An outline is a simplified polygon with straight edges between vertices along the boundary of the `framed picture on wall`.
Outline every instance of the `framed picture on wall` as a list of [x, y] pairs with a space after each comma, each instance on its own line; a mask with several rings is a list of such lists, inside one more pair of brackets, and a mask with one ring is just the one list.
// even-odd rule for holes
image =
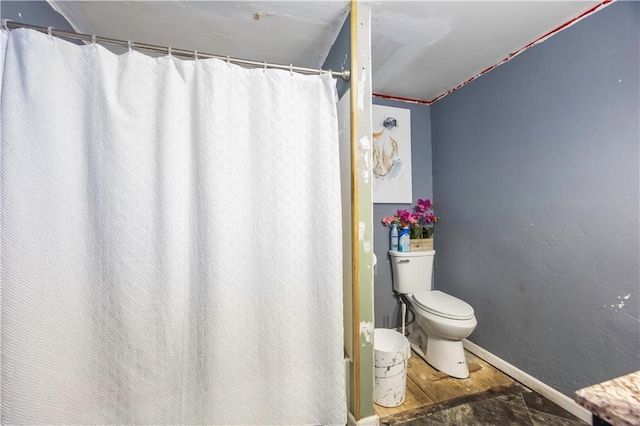
[[373, 105], [372, 113], [373, 125], [372, 151], [373, 187], [373, 203], [412, 203], [411, 135], [410, 110], [401, 108]]

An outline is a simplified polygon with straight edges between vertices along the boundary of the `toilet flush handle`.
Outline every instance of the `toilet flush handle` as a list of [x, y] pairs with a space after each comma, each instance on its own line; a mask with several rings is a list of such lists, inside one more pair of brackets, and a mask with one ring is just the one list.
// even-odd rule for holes
[[408, 263], [411, 261], [408, 259], [404, 259], [402, 260], [401, 260], [397, 263]]

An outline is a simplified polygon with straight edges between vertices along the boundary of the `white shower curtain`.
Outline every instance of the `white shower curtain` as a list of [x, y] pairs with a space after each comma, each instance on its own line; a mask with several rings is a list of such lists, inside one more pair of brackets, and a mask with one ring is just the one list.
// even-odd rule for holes
[[343, 365], [341, 223], [335, 84], [329, 75], [307, 76], [272, 70], [247, 70], [216, 60], [184, 61], [168, 56], [155, 59], [134, 51], [118, 56], [97, 45], [79, 46], [29, 30], [14, 30], [9, 34], [4, 69], [1, 110], [2, 349], [2, 424], [346, 424], [346, 410]]

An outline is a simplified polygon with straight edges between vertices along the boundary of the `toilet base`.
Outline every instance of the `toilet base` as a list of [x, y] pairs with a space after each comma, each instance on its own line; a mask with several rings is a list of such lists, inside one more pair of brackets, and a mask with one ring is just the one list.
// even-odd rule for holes
[[[469, 372], [464, 353], [464, 349], [461, 341], [459, 347], [455, 343], [458, 342], [444, 340], [445, 342], [454, 343], [453, 345], [439, 345], [437, 342], [432, 345], [431, 358], [427, 357], [428, 350], [424, 350], [425, 345], [428, 349], [428, 344], [421, 346], [421, 340], [410, 334], [407, 337], [409, 341], [411, 348], [417, 355], [434, 368], [452, 377], [463, 379], [469, 377]], [[462, 355], [463, 364], [459, 364], [460, 357]], [[462, 351], [460, 356], [459, 349]], [[444, 352], [442, 349], [444, 346]]]
[[465, 379], [469, 377], [469, 372], [465, 356], [463, 345], [461, 340], [454, 341], [435, 336], [431, 336], [427, 335], [427, 348], [425, 360], [432, 366], [438, 370], [455, 378]]
[[407, 338], [413, 351], [434, 368], [452, 377], [457, 378], [464, 379], [469, 377], [469, 372], [462, 340], [452, 340], [436, 336], [430, 336], [424, 331], [420, 325], [413, 323], [409, 325]]

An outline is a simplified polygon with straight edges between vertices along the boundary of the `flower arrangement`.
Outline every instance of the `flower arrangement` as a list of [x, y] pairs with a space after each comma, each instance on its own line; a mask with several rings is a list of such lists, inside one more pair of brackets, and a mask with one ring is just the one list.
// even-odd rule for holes
[[423, 238], [430, 238], [434, 231], [433, 225], [441, 219], [433, 213], [433, 206], [430, 199], [419, 199], [414, 207], [412, 212], [408, 210], [398, 210], [396, 214], [392, 216], [387, 216], [382, 219], [382, 223], [386, 226], [390, 226], [395, 222], [400, 230], [407, 225], [410, 229], [410, 239]]

